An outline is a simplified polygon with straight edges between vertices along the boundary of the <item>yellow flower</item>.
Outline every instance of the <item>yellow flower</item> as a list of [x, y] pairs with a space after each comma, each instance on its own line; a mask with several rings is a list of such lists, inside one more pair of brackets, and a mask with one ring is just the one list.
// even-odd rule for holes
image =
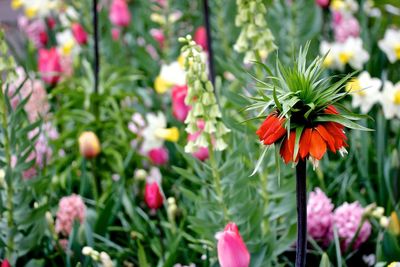
[[400, 43], [396, 43], [398, 44], [395, 44], [394, 49], [396, 56], [397, 59], [400, 59]]
[[389, 231], [396, 235], [400, 235], [400, 224], [399, 219], [396, 212], [393, 211], [391, 214], [389, 226]]
[[349, 62], [353, 55], [353, 53], [351, 52], [341, 52], [339, 55], [339, 61], [343, 64], [345, 65], [346, 64]]
[[25, 9], [25, 14], [27, 18], [31, 19], [35, 17], [37, 15], [38, 9], [37, 7], [30, 7]]
[[393, 262], [386, 267], [396, 267], [400, 266], [400, 262]]
[[19, 9], [23, 4], [21, 0], [12, 0], [11, 5], [12, 8], [15, 9]]
[[346, 85], [346, 91], [347, 91], [351, 93], [356, 93], [361, 96], [365, 96], [366, 94], [364, 90], [363, 92], [360, 82], [357, 78], [352, 78]]
[[73, 39], [71, 39], [67, 41], [62, 45], [61, 49], [63, 54], [64, 55], [70, 55], [75, 45], [75, 43]]
[[155, 135], [156, 137], [172, 142], [177, 142], [179, 138], [179, 130], [175, 127], [171, 127], [173, 128], [161, 128], [156, 130]]
[[328, 68], [332, 66], [333, 62], [333, 58], [332, 56], [328, 54], [325, 58], [323, 62], [323, 66], [326, 68]]
[[331, 8], [336, 11], [337, 11], [341, 9], [345, 6], [345, 3], [341, 0], [333, 0], [331, 4]]
[[155, 80], [154, 88], [158, 94], [163, 94], [168, 91], [168, 89], [173, 85], [163, 79], [161, 76], [157, 76], [157, 78]]
[[79, 147], [81, 155], [88, 159], [94, 158], [100, 153], [101, 149], [100, 143], [98, 138], [95, 133], [94, 133], [90, 131], [86, 131], [81, 134], [79, 138]]

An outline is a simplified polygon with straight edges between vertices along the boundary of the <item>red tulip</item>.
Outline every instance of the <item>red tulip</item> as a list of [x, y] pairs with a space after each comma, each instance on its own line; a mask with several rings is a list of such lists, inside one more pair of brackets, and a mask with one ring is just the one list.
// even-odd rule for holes
[[109, 17], [111, 21], [114, 25], [123, 27], [128, 26], [131, 20], [131, 15], [127, 4], [125, 0], [113, 0], [111, 6], [110, 10]]
[[172, 89], [172, 110], [174, 117], [178, 120], [182, 122], [184, 122], [191, 108], [185, 104], [185, 100], [187, 93], [187, 86], [185, 85], [183, 86], [174, 86]]
[[46, 31], [41, 31], [39, 34], [39, 41], [41, 45], [41, 47], [46, 45], [48, 41], [48, 35]]
[[168, 151], [166, 148], [162, 147], [158, 148], [156, 148], [149, 151], [148, 154], [149, 157], [152, 163], [156, 165], [162, 165], [167, 163], [169, 159]]
[[146, 183], [145, 190], [144, 198], [145, 202], [150, 209], [157, 209], [161, 207], [163, 203], [163, 197], [160, 191], [159, 185], [155, 180], [154, 182]]
[[229, 223], [225, 228], [223, 232], [217, 235], [218, 241], [217, 250], [218, 248], [218, 259], [221, 267], [248, 267], [250, 262], [250, 255], [244, 242], [243, 241], [241, 236], [235, 223]]
[[88, 36], [85, 30], [81, 24], [77, 23], [73, 23], [71, 27], [73, 35], [78, 44], [83, 45], [87, 44], [88, 40]]
[[270, 145], [274, 143], [285, 135], [286, 131], [285, 127], [284, 129], [285, 118], [278, 118], [277, 112], [273, 112], [267, 117], [256, 133], [259, 137], [260, 141], [264, 141], [264, 145]]
[[194, 37], [194, 41], [200, 46], [201, 46], [204, 51], [208, 51], [207, 36], [206, 28], [203, 26], [201, 26], [196, 29]]
[[55, 84], [59, 81], [61, 72], [62, 72], [62, 69], [60, 61], [60, 56], [57, 51], [54, 47], [48, 50], [44, 49], [40, 49], [39, 52], [38, 65], [38, 69], [41, 75], [44, 82], [54, 85]]
[[1, 265], [1, 267], [11, 267], [11, 266], [8, 260], [6, 259], [4, 259]]

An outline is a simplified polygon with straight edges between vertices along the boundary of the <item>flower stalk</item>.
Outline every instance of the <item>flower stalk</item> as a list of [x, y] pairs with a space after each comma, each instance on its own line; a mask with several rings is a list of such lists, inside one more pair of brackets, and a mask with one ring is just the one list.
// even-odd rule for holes
[[304, 267], [306, 260], [306, 254], [307, 232], [307, 207], [306, 184], [306, 160], [300, 159], [296, 167], [296, 188], [297, 210], [297, 227], [298, 231], [297, 234], [296, 257], [296, 267]]

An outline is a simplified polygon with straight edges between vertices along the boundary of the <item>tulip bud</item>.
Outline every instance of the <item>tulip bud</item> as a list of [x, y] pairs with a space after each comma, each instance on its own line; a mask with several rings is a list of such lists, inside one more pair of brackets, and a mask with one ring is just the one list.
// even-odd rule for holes
[[78, 44], [83, 45], [87, 44], [88, 40], [88, 37], [86, 32], [84, 28], [83, 28], [81, 24], [77, 23], [73, 23], [71, 27], [73, 35]]
[[217, 247], [218, 251], [218, 259], [221, 267], [248, 267], [250, 262], [250, 255], [244, 242], [235, 223], [229, 223], [225, 228], [223, 232], [217, 234], [218, 243]]
[[113, 0], [111, 4], [110, 10], [109, 17], [112, 23], [117, 26], [123, 27], [128, 26], [131, 20], [131, 15], [127, 4], [125, 0]]
[[134, 178], [139, 181], [144, 180], [145, 180], [148, 174], [147, 173], [144, 169], [137, 169], [134, 174]]
[[161, 207], [163, 203], [163, 196], [162, 196], [160, 191], [159, 184], [156, 182], [152, 182], [150, 183], [146, 183], [145, 190], [144, 198], [145, 202], [150, 209], [157, 209]]
[[88, 159], [94, 158], [100, 153], [101, 149], [99, 140], [95, 133], [87, 131], [82, 133], [79, 138], [79, 146], [81, 155]]
[[162, 147], [158, 148], [156, 148], [149, 151], [148, 154], [149, 157], [152, 163], [156, 165], [163, 165], [167, 163], [169, 159], [169, 156], [168, 151], [166, 148]]
[[11, 267], [11, 266], [8, 260], [6, 259], [5, 258], [1, 264], [1, 267]]

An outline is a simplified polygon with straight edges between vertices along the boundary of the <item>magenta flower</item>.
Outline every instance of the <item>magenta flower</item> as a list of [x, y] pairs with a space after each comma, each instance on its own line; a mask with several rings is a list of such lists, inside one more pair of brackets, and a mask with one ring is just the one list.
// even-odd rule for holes
[[325, 246], [330, 242], [330, 237], [329, 232], [332, 226], [333, 220], [333, 212], [334, 206], [329, 198], [325, 194], [321, 189], [317, 188], [316, 187], [315, 191], [310, 193], [308, 202], [307, 207], [307, 228], [308, 234], [318, 241], [322, 241]]
[[206, 52], [208, 51], [207, 36], [206, 28], [203, 26], [201, 26], [197, 28], [195, 32], [194, 39], [195, 42], [202, 47], [202, 49]]
[[85, 30], [81, 24], [77, 23], [73, 23], [71, 27], [72, 32], [74, 37], [78, 44], [83, 45], [87, 44], [88, 40], [88, 36]]
[[315, 0], [316, 4], [323, 8], [327, 8], [329, 6], [330, 2], [330, 0]]
[[128, 26], [131, 20], [131, 15], [127, 4], [125, 0], [113, 0], [111, 4], [109, 16], [111, 22], [116, 26], [124, 27]]
[[82, 199], [79, 195], [72, 194], [71, 196], [64, 197], [60, 199], [59, 206], [59, 210], [58, 208], [56, 223], [55, 228], [56, 232], [61, 234], [65, 236], [69, 236], [73, 226], [75, 220], [82, 224], [85, 218], [86, 214], [86, 207]]
[[[337, 229], [339, 238], [341, 239], [341, 245], [343, 250], [347, 250], [351, 242], [354, 237], [359, 226], [362, 220], [364, 209], [358, 202], [354, 202], [350, 204], [346, 202], [336, 209], [334, 213], [333, 222]], [[357, 238], [354, 243], [353, 248], [356, 249], [363, 243], [367, 240], [371, 233], [371, 224], [367, 221], [365, 221], [362, 226]]]
[[54, 85], [59, 81], [62, 70], [61, 63], [61, 59], [59, 54], [55, 47], [48, 49], [43, 49], [43, 48], [39, 50], [38, 67], [38, 69], [42, 77], [43, 81], [49, 84]]
[[46, 29], [46, 25], [44, 21], [42, 19], [38, 19], [29, 21], [27, 17], [22, 16], [18, 18], [18, 25], [21, 30], [25, 33], [29, 40], [33, 42], [33, 43], [37, 48], [41, 48], [45, 46], [46, 45], [48, 41], [48, 37]]
[[162, 205], [164, 200], [158, 183], [157, 181], [154, 181], [150, 182], [146, 182], [145, 189], [144, 199], [146, 204], [149, 208], [154, 210], [159, 209]]
[[186, 85], [182, 86], [175, 85], [172, 89], [172, 110], [174, 117], [178, 120], [182, 122], [184, 122], [191, 108], [191, 107], [185, 104], [185, 100], [187, 93], [187, 87]]
[[[202, 161], [208, 159], [209, 155], [209, 149], [206, 147], [200, 147], [198, 150], [191, 154], [193, 155], [193, 156]], [[204, 121], [200, 120], [197, 123], [197, 127], [201, 130], [193, 134], [189, 134], [188, 137], [188, 141], [195, 141], [201, 134], [204, 128]]]
[[218, 259], [221, 267], [248, 267], [250, 262], [250, 255], [244, 242], [243, 241], [236, 224], [231, 222], [227, 224], [223, 232], [217, 233], [216, 237], [218, 240], [217, 251], [218, 249]]
[[161, 49], [164, 47], [165, 37], [163, 31], [160, 29], [151, 29], [150, 32], [151, 35], [154, 39], [159, 45]]
[[159, 148], [155, 148], [149, 151], [148, 154], [149, 157], [151, 161], [154, 165], [163, 165], [167, 163], [169, 159], [169, 156], [168, 151], [165, 147], [161, 147]]

